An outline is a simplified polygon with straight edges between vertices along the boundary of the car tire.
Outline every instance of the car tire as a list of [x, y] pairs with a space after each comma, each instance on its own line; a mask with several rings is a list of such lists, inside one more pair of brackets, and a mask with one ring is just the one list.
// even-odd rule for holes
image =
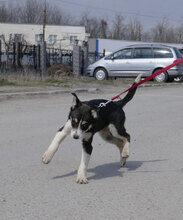
[[94, 76], [96, 80], [101, 80], [99, 81], [107, 79], [108, 77], [107, 71], [103, 68], [97, 68], [94, 73]]
[[[162, 82], [167, 82], [168, 80], [168, 73], [166, 72], [164, 72], [159, 75], [155, 77], [154, 76], [154, 81], [161, 83]], [[155, 73], [161, 69], [156, 69], [158, 70], [154, 71], [154, 73]]]

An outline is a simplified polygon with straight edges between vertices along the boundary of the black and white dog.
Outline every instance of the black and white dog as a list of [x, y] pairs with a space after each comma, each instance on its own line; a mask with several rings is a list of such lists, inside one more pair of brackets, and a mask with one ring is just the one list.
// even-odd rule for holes
[[[86, 178], [88, 164], [89, 162], [93, 147], [92, 148], [92, 143], [93, 137], [96, 132], [99, 132], [102, 138], [108, 142], [113, 144], [117, 146], [120, 152], [120, 162], [121, 166], [124, 166], [129, 155], [130, 135], [126, 131], [124, 126], [125, 120], [125, 114], [122, 108], [132, 99], [136, 91], [136, 88], [132, 88], [123, 99], [115, 102], [109, 102], [105, 107], [98, 107], [102, 103], [106, 103], [108, 100], [100, 99], [96, 99], [88, 101], [81, 102], [75, 93], [71, 94], [74, 96], [72, 107], [71, 107], [68, 119], [66, 123], [57, 133], [46, 152], [43, 154], [42, 159], [43, 163], [48, 164], [58, 149], [60, 144], [69, 133], [75, 139], [81, 138], [83, 147], [82, 152], [81, 162], [78, 170], [77, 179], [77, 183], [84, 184], [88, 183], [87, 176]], [[140, 82], [141, 74], [135, 80], [134, 84]]]

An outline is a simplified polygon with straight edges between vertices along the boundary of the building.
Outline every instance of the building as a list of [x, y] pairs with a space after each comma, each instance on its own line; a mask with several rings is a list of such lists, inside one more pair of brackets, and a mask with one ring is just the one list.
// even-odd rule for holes
[[[67, 50], [72, 50], [74, 44], [82, 45], [84, 41], [88, 40], [89, 34], [88, 35], [85, 30], [85, 27], [81, 26], [70, 26], [50, 25], [46, 25], [45, 30], [45, 42], [46, 40], [48, 46]], [[11, 38], [12, 41], [17, 42], [24, 42], [28, 44], [35, 45], [42, 41], [43, 37], [43, 25], [35, 24], [22, 24], [4, 23], [0, 23], [0, 35], [4, 35], [5, 36], [5, 40], [7, 41]]]

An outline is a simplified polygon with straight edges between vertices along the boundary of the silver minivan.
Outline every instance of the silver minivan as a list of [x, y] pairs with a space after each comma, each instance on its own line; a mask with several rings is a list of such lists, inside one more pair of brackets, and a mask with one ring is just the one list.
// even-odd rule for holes
[[[94, 77], [98, 80], [103, 80], [109, 77], [136, 77], [141, 72], [143, 77], [148, 76], [165, 67], [171, 64], [176, 60], [183, 58], [182, 54], [180, 53], [178, 49], [174, 47], [157, 44], [136, 44], [138, 45], [133, 45], [126, 47], [114, 52], [110, 55], [106, 56], [94, 63], [88, 66], [87, 71], [87, 75]], [[183, 65], [182, 63], [176, 66], [165, 72], [159, 75], [154, 78], [155, 81], [160, 82], [173, 81], [174, 78], [183, 76]]]

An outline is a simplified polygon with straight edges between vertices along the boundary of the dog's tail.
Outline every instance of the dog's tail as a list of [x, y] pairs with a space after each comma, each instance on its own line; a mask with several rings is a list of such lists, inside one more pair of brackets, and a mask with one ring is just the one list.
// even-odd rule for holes
[[[135, 94], [137, 87], [136, 87], [132, 89], [128, 91], [128, 92], [125, 97], [121, 100], [117, 102], [117, 104], [118, 102], [120, 106], [123, 107], [132, 99]], [[139, 74], [135, 80], [133, 84], [134, 85], [139, 82], [140, 82], [142, 74]]]

